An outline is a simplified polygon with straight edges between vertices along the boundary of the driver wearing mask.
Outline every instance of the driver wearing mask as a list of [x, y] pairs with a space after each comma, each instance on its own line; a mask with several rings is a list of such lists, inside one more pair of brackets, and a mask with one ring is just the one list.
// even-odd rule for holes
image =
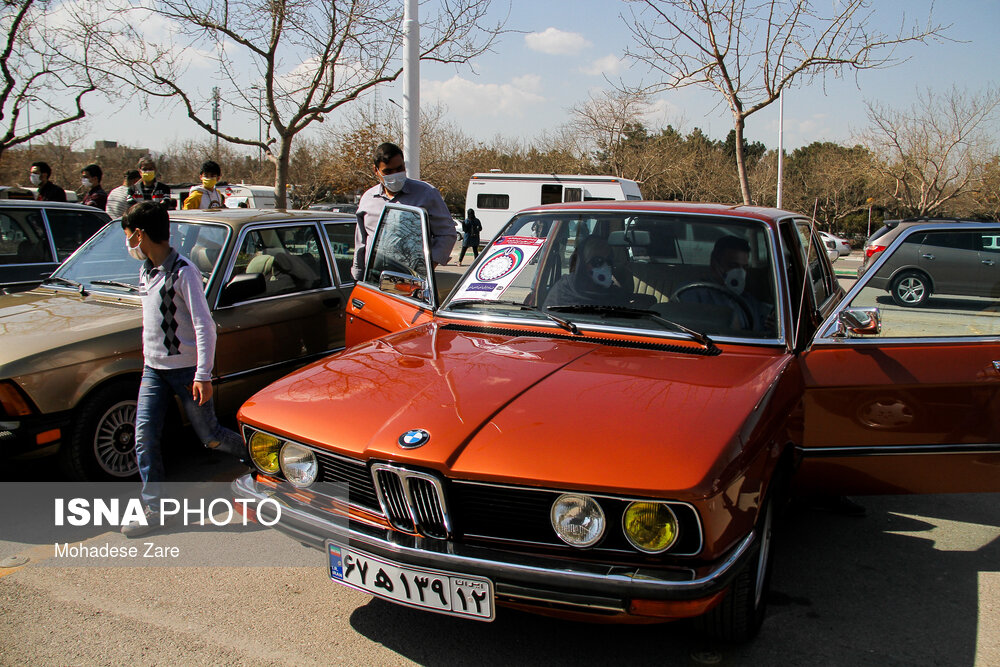
[[[774, 308], [769, 304], [763, 303], [750, 293], [745, 291], [750, 255], [750, 245], [745, 239], [730, 235], [719, 238], [714, 245], [710, 260], [711, 275], [714, 283], [696, 283], [687, 288], [683, 287], [675, 293], [675, 298], [683, 302], [728, 306], [734, 310], [734, 326], [739, 329], [770, 332], [774, 330]], [[747, 309], [753, 320], [748, 322]], [[740, 302], [746, 304], [746, 310], [740, 306]]]
[[563, 276], [554, 284], [545, 301], [545, 307], [585, 305], [618, 306], [627, 306], [629, 302], [629, 294], [619, 283], [614, 274], [615, 262], [614, 253], [605, 239], [595, 236], [588, 236], [577, 250], [577, 259], [573, 272]]

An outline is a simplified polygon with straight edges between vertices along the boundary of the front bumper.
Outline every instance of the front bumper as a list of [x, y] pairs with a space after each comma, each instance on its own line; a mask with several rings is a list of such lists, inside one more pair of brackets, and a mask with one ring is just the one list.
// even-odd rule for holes
[[[260, 500], [271, 497], [281, 505], [281, 517], [273, 526], [301, 542], [322, 550], [329, 539], [364, 552], [403, 564], [490, 578], [494, 583], [498, 603], [569, 610], [608, 615], [628, 614], [632, 601], [677, 601], [683, 603], [705, 601], [705, 605], [685, 604], [680, 608], [696, 610], [690, 613], [664, 612], [663, 616], [695, 615], [714, 602], [757, 551], [756, 533], [751, 532], [722, 559], [701, 568], [625, 566], [595, 562], [574, 561], [492, 547], [486, 547], [421, 537], [341, 518], [335, 522], [323, 516], [321, 512], [285, 498], [270, 486], [258, 485], [250, 473], [235, 480], [231, 486], [236, 497]], [[275, 517], [262, 514], [269, 522]]]

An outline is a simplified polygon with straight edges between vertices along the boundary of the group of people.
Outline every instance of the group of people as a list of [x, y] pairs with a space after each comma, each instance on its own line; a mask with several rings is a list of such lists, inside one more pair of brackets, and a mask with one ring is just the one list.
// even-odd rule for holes
[[[103, 170], [96, 164], [87, 165], [81, 170], [82, 204], [105, 210], [114, 218], [120, 217], [134, 204], [144, 201], [156, 202], [173, 209], [177, 203], [172, 199], [169, 186], [157, 179], [156, 163], [148, 156], [139, 160], [137, 168], [126, 171], [122, 184], [107, 192], [102, 187]], [[216, 187], [221, 177], [221, 167], [214, 161], [209, 160], [202, 164], [200, 174], [201, 185], [193, 186], [182, 204], [182, 209], [197, 209], [220, 208], [224, 205], [225, 198]], [[45, 161], [38, 161], [31, 164], [29, 175], [30, 184], [37, 188], [36, 200], [66, 202], [65, 190], [51, 181], [52, 169]]]

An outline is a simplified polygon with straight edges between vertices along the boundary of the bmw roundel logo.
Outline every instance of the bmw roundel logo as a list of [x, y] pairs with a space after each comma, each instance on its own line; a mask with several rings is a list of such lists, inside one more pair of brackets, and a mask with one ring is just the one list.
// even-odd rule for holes
[[399, 437], [398, 442], [399, 446], [405, 449], [412, 449], [420, 447], [427, 443], [430, 438], [430, 434], [426, 431], [422, 429], [413, 429], [404, 433]]

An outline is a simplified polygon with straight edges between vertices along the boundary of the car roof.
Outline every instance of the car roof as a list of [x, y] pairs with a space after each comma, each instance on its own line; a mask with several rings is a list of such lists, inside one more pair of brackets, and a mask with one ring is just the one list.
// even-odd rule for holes
[[334, 221], [357, 222], [357, 215], [325, 211], [288, 209], [236, 209], [223, 208], [204, 210], [203, 209], [169, 211], [171, 221], [190, 221], [223, 223], [237, 230], [247, 225], [255, 223], [276, 223], [302, 221]]
[[94, 212], [107, 213], [103, 210], [95, 207], [77, 203], [46, 201], [11, 199], [0, 199], [0, 208], [35, 208], [79, 210]]
[[523, 211], [541, 212], [568, 211], [592, 211], [599, 212], [630, 211], [640, 213], [678, 213], [746, 217], [768, 222], [773, 222], [793, 216], [802, 216], [793, 212], [772, 208], [732, 204], [638, 200], [617, 200], [613, 201], [559, 203], [529, 207]]

